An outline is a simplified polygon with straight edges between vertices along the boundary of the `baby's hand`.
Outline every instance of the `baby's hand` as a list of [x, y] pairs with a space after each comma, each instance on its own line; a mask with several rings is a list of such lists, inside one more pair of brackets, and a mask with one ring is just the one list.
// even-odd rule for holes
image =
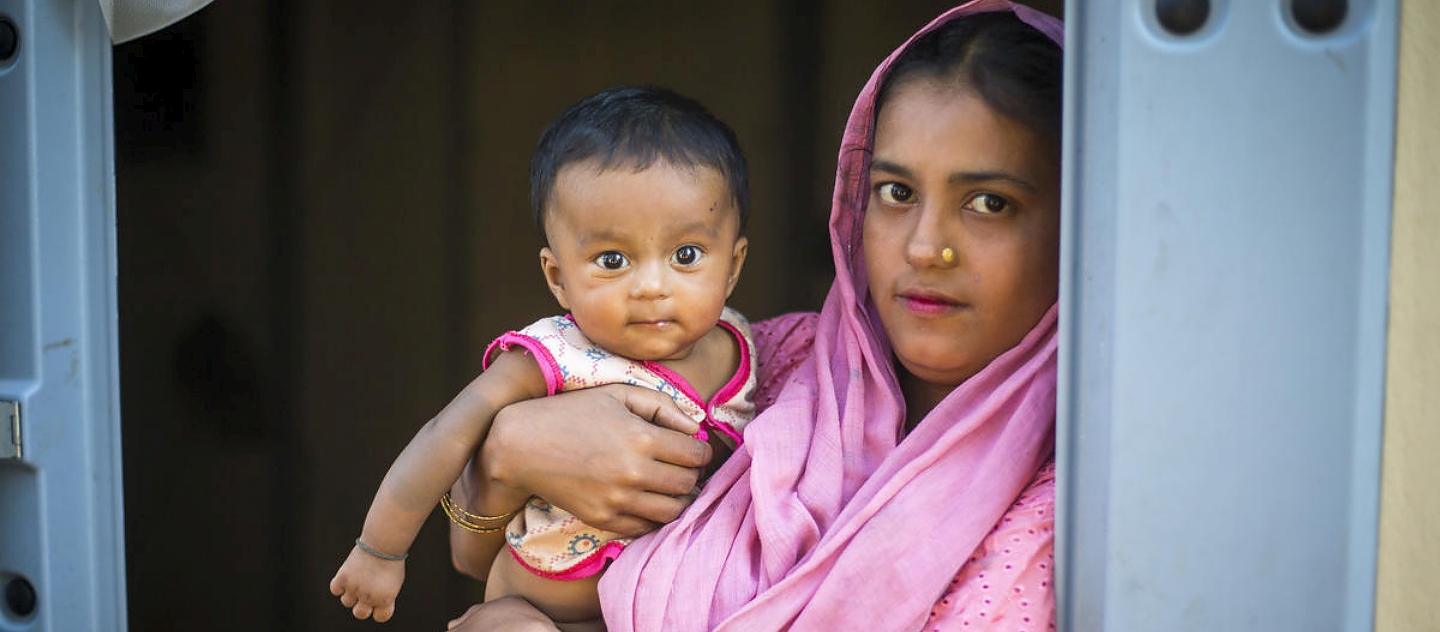
[[393, 615], [395, 598], [404, 580], [405, 565], [403, 560], [384, 560], [365, 552], [357, 545], [352, 550], [330, 583], [330, 593], [339, 597], [342, 604], [351, 610], [356, 619], [372, 618], [377, 622], [384, 623]]

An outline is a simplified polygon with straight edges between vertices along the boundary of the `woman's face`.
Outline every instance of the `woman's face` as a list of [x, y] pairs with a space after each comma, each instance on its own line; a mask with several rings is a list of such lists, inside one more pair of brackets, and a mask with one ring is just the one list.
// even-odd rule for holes
[[999, 114], [972, 90], [912, 77], [895, 86], [879, 114], [870, 176], [871, 194], [864, 221], [863, 244], [870, 295], [898, 360], [908, 374], [901, 379], [927, 393], [930, 406], [1023, 338], [1057, 299], [1059, 224], [1059, 153], [1055, 141], [1034, 133], [1022, 124]]

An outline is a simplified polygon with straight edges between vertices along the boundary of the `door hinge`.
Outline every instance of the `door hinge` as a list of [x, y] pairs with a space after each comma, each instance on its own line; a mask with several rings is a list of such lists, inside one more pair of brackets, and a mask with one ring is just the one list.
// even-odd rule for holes
[[0, 458], [17, 459], [23, 458], [22, 429], [20, 402], [0, 400]]

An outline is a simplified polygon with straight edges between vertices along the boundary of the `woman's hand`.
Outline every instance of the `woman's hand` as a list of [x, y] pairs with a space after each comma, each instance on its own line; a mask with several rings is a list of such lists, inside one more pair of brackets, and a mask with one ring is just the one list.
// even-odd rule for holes
[[559, 628], [527, 601], [517, 596], [507, 596], [484, 603], [472, 605], [464, 614], [448, 623], [447, 630], [454, 632], [481, 632], [499, 630], [510, 632], [558, 632]]
[[693, 437], [699, 426], [676, 406], [671, 398], [651, 389], [624, 385], [609, 385], [516, 403], [500, 411], [481, 450], [478, 475], [487, 484], [539, 496], [573, 514], [587, 524], [626, 535], [641, 535], [675, 519], [690, 502], [701, 470], [712, 459], [709, 445]]
[[[518, 402], [504, 408], [496, 415], [478, 458], [472, 460], [451, 492], [458, 505], [485, 515], [497, 515], [522, 506], [532, 494], [570, 512], [587, 524], [625, 535], [639, 536], [675, 519], [691, 501], [701, 468], [711, 460], [711, 447], [691, 436], [699, 426], [679, 409], [670, 397], [644, 387], [611, 385]], [[451, 562], [459, 572], [484, 581], [504, 543], [503, 533], [474, 533], [451, 527]]]

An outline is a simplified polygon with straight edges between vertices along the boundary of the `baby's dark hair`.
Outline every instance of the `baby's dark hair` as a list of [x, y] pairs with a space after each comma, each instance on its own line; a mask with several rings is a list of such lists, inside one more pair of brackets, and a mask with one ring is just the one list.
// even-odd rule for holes
[[545, 212], [552, 198], [558, 175], [565, 166], [594, 159], [600, 171], [626, 166], [640, 172], [660, 160], [678, 167], [717, 169], [725, 179], [738, 213], [742, 232], [748, 218], [749, 197], [747, 164], [734, 132], [698, 102], [665, 89], [654, 87], [617, 87], [600, 92], [573, 105], [552, 122], [543, 133], [532, 157], [530, 171], [530, 199], [536, 223], [543, 236]]
[[994, 110], [1025, 125], [1038, 133], [1058, 139], [1062, 123], [1063, 71], [1063, 53], [1059, 45], [1011, 12], [997, 11], [976, 14], [952, 21], [916, 39], [894, 63], [879, 92], [876, 112], [884, 105], [896, 86], [908, 79], [921, 78], [951, 82], [971, 88]]

